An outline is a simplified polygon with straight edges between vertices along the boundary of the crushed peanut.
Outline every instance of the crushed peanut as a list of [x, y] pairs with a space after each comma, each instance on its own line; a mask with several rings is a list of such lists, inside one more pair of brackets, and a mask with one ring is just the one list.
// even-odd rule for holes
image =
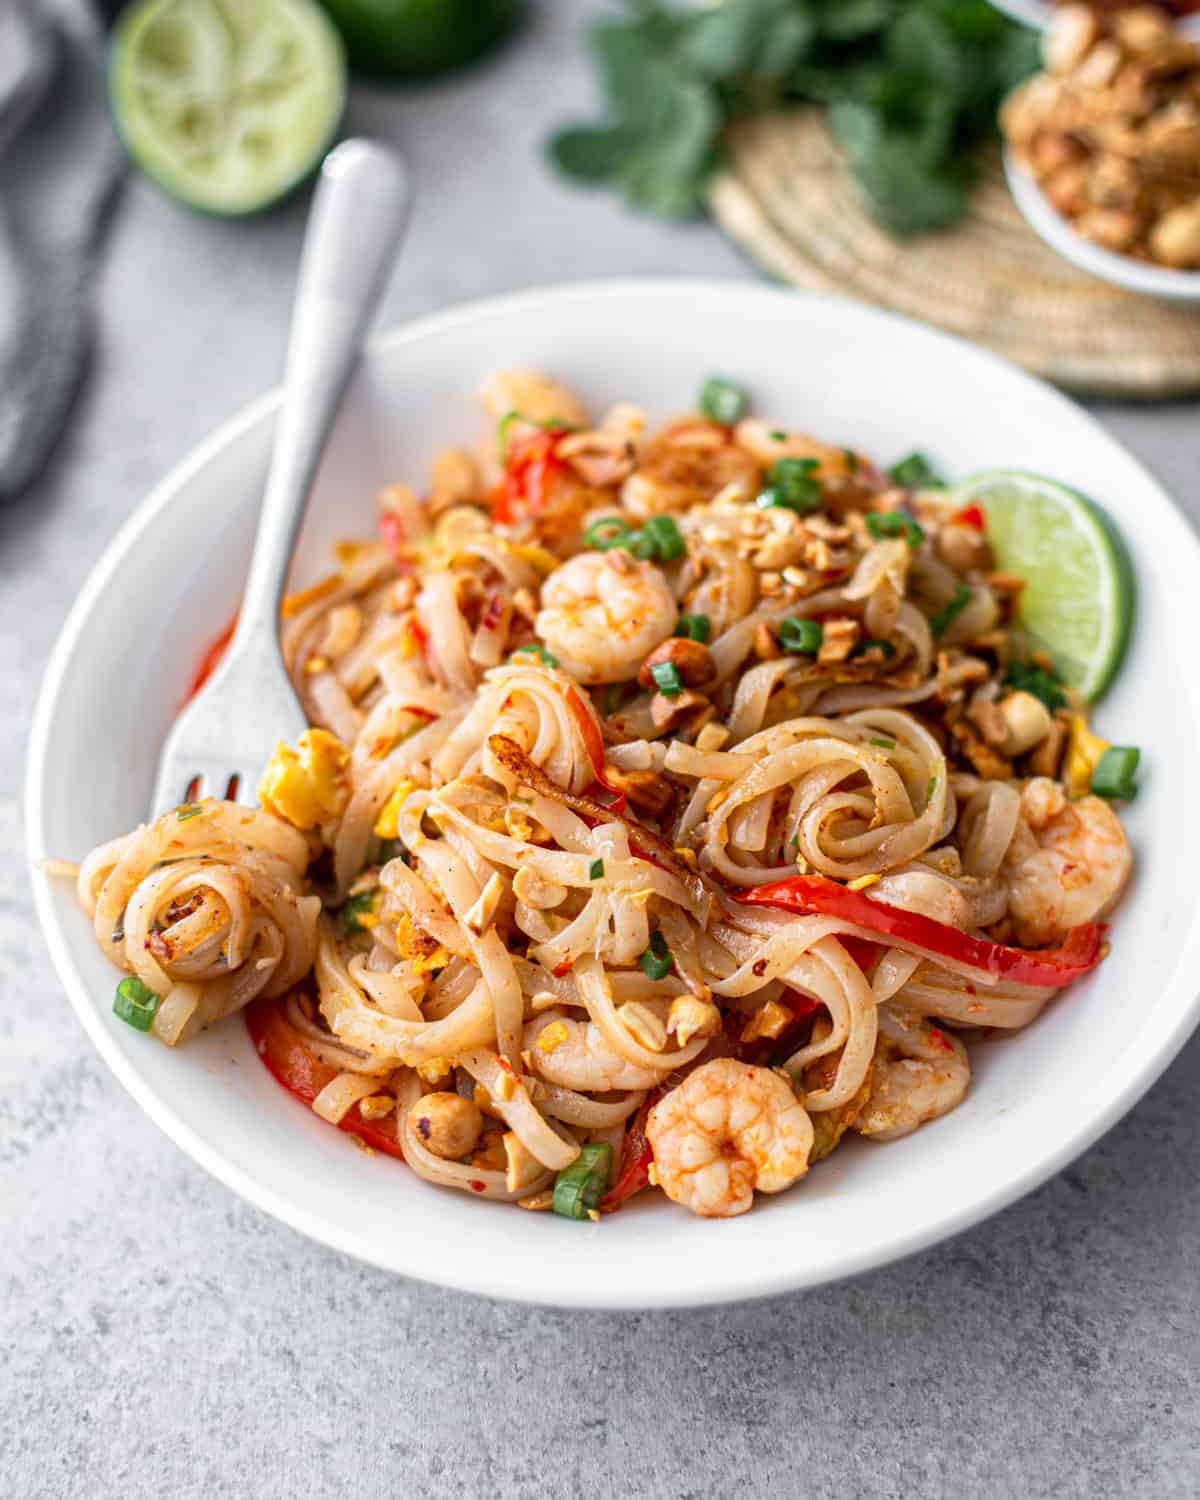
[[1166, 14], [1145, 4], [1111, 16], [1098, 15], [1085, 5], [1073, 4], [1059, 10], [1042, 43], [1045, 71], [1026, 81], [1007, 99], [1001, 114], [1002, 127], [1014, 153], [1034, 176], [1050, 203], [1082, 236], [1114, 252], [1180, 269], [1200, 268], [1200, 47], [1173, 28]]

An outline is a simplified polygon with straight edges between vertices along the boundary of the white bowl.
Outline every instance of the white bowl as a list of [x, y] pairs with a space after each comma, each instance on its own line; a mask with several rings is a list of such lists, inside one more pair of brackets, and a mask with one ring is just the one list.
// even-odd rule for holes
[[1018, 162], [1012, 150], [1004, 151], [1004, 169], [1011, 192], [1025, 219], [1043, 240], [1078, 267], [1102, 279], [1132, 291], [1165, 300], [1200, 303], [1200, 271], [1175, 270], [1109, 251], [1080, 235], [1052, 205], [1030, 172]]
[[547, 368], [577, 386], [594, 407], [625, 397], [661, 416], [687, 406], [704, 375], [717, 369], [746, 379], [762, 412], [889, 461], [919, 446], [952, 475], [1008, 464], [1054, 475], [1096, 497], [1124, 528], [1141, 581], [1142, 605], [1129, 660], [1099, 719], [1107, 735], [1144, 745], [1143, 789], [1128, 818], [1140, 859], [1136, 880], [1116, 918], [1111, 957], [1023, 1034], [975, 1049], [975, 1083], [959, 1110], [893, 1145], [853, 1141], [797, 1188], [730, 1222], [701, 1221], [655, 1196], [593, 1226], [480, 1202], [426, 1185], [393, 1161], [367, 1156], [289, 1097], [259, 1063], [237, 1018], [174, 1053], [122, 1024], [109, 1012], [116, 975], [98, 951], [70, 884], [42, 874], [36, 861], [50, 855], [73, 859], [146, 816], [158, 748], [200, 650], [236, 607], [277, 401], [269, 395], [217, 432], [162, 483], [115, 538], [71, 612], [48, 668], [31, 736], [26, 813], [37, 905], [53, 960], [80, 1020], [117, 1077], [172, 1139], [236, 1192], [315, 1239], [399, 1273], [479, 1293], [564, 1306], [628, 1308], [725, 1302], [812, 1286], [885, 1263], [957, 1232], [1037, 1186], [1113, 1126], [1160, 1074], [1197, 1023], [1200, 927], [1190, 866], [1200, 842], [1200, 798], [1190, 795], [1200, 723], [1197, 675], [1189, 649], [1200, 548], [1155, 481], [1088, 416], [1059, 394], [988, 353], [868, 306], [739, 283], [656, 280], [592, 284], [503, 298], [422, 321], [376, 342], [356, 382], [321, 477], [296, 566], [302, 578], [323, 570], [332, 539], [371, 528], [376, 486], [397, 478], [420, 483], [433, 450], [478, 431], [475, 391], [483, 375], [505, 364]]

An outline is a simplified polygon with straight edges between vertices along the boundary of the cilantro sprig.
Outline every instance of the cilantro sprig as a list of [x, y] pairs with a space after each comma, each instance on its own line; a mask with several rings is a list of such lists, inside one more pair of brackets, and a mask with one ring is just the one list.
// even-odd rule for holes
[[551, 156], [563, 171], [578, 180], [613, 185], [637, 208], [667, 218], [688, 218], [703, 211], [707, 179], [719, 159], [722, 129], [738, 116], [796, 101], [821, 105], [876, 219], [897, 236], [943, 228], [963, 215], [974, 169], [964, 151], [995, 132], [996, 109], [1006, 92], [1037, 67], [1036, 35], [1008, 22], [984, 0], [724, 0], [716, 6], [684, 7], [682, 0], [630, 0], [630, 16], [602, 21], [591, 32], [591, 47], [609, 106], [603, 124], [563, 129], [550, 142]]

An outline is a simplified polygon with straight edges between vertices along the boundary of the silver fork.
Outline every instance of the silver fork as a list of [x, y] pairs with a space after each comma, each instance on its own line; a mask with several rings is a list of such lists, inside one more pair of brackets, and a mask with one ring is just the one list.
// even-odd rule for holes
[[376, 143], [356, 138], [337, 147], [323, 163], [307, 225], [292, 316], [282, 399], [276, 422], [272, 455], [237, 629], [217, 672], [178, 717], [161, 751], [152, 816], [200, 795], [227, 797], [253, 805], [258, 777], [279, 739], [293, 741], [308, 725], [287, 674], [279, 642], [279, 612], [292, 554], [315, 474], [405, 227], [410, 196], [405, 172], [398, 155]]

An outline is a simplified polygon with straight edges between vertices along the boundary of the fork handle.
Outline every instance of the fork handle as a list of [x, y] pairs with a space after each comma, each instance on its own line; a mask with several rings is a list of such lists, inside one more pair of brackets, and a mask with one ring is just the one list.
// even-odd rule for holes
[[303, 245], [291, 323], [282, 399], [276, 423], [273, 448], [237, 631], [230, 650], [231, 658], [254, 637], [265, 636], [278, 647], [278, 617], [291, 559], [316, 472], [407, 221], [410, 193], [400, 157], [378, 143], [354, 138], [341, 144], [325, 159], [313, 199]]

